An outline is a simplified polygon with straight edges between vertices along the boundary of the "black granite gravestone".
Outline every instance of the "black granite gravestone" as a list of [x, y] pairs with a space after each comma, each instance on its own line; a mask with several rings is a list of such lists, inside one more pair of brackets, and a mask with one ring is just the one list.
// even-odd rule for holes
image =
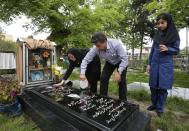
[[[28, 89], [24, 91], [24, 95], [20, 96], [22, 102], [26, 110], [25, 110], [39, 126], [43, 130], [48, 130], [50, 131], [53, 127], [53, 131], [66, 130], [64, 131], [71, 130], [82, 130], [80, 131], [96, 130], [113, 131], [124, 130], [133, 131], [138, 129], [134, 126], [141, 116], [141, 114], [139, 111], [139, 106], [134, 104], [117, 100], [107, 97], [89, 93], [87, 90], [83, 91], [69, 88], [65, 88], [57, 90], [48, 87], [41, 87]], [[149, 121], [148, 117], [143, 116], [143, 125], [138, 126], [140, 130], [144, 130], [147, 125]]]

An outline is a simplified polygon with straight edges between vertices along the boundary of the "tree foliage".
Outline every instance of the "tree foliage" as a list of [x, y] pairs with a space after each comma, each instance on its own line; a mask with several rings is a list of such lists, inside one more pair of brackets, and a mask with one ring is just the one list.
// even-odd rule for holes
[[162, 1], [156, 0], [152, 0], [152, 1], [144, 6], [144, 8], [150, 11], [151, 17], [152, 18], [156, 17], [159, 14], [163, 12], [167, 12], [171, 13], [178, 28], [189, 27], [189, 0], [160, 0]]
[[153, 35], [154, 24], [153, 21], [158, 14], [162, 12], [169, 12], [173, 15], [176, 25], [180, 28], [184, 27], [188, 27], [189, 23], [189, 10], [189, 4], [188, 0], [161, 0], [159, 3], [159, 0], [92, 0], [27, 0], [19, 0], [15, 1], [11, 0], [0, 0], [0, 20], [7, 22], [12, 21], [15, 16], [25, 15], [33, 21], [26, 27], [38, 26], [38, 32], [50, 31], [49, 39], [56, 42], [60, 46], [64, 46], [64, 48], [75, 47], [90, 47], [90, 38], [93, 33], [97, 31], [101, 31], [105, 32], [108, 36], [112, 37], [121, 38], [129, 47], [133, 49], [138, 47], [142, 48], [144, 44], [144, 38], [147, 36], [152, 37]]
[[148, 10], [144, 10], [143, 7], [143, 6], [146, 2], [146, 0], [139, 0], [141, 1], [135, 0], [131, 0], [133, 1], [124, 1], [121, 3], [120, 10], [123, 14], [125, 14], [124, 20], [121, 23], [121, 27], [120, 34], [121, 36], [130, 48], [131, 48], [133, 53], [131, 54], [134, 54], [134, 49], [140, 47], [140, 58], [141, 60], [142, 53], [142, 49], [144, 44], [147, 44], [144, 42], [145, 36], [153, 37], [153, 32], [154, 25], [148, 18], [149, 13]]
[[16, 43], [14, 42], [8, 41], [0, 40], [0, 52], [16, 52]]
[[[1, 8], [0, 13], [1, 14], [0, 19], [6, 21], [10, 21], [17, 15], [24, 14], [32, 19], [32, 24], [38, 27], [38, 32], [48, 30], [51, 32], [48, 38], [49, 39], [65, 47], [73, 46], [78, 47], [85, 47], [89, 46], [90, 42], [90, 37], [95, 31], [99, 31], [106, 30], [118, 25], [117, 21], [120, 19], [121, 14], [112, 8], [104, 9], [103, 11], [103, 6], [94, 7], [98, 2], [90, 0], [92, 1], [85, 2], [85, 0], [35, 0], [31, 1], [25, 0], [20, 0], [16, 2], [9, 0], [8, 1], [0, 0], [1, 4]], [[3, 11], [8, 10], [8, 13]]]

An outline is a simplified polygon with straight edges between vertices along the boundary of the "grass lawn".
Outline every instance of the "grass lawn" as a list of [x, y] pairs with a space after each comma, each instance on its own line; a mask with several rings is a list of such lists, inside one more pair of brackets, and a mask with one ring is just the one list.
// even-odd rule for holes
[[189, 74], [185, 72], [177, 71], [175, 71], [174, 74], [174, 86], [181, 87], [189, 88]]
[[[138, 70], [128, 70], [127, 75], [127, 83], [130, 84], [128, 83], [139, 82], [143, 82], [148, 83], [149, 76], [145, 74], [145, 72]], [[189, 74], [185, 72], [177, 71], [175, 71], [174, 74], [174, 86], [176, 87], [180, 87], [189, 88]], [[72, 73], [70, 77], [70, 80], [79, 80], [79, 73]]]
[[1, 115], [0, 116], [0, 131], [40, 131], [38, 127], [28, 118], [23, 114], [24, 115], [18, 116], [20, 117], [11, 118]]
[[[139, 70], [129, 70], [127, 74], [127, 80], [128, 84], [134, 82], [148, 82], [148, 76], [143, 72]], [[176, 87], [180, 87], [189, 88], [189, 74], [185, 72], [177, 71], [175, 71], [174, 74], [174, 86]]]
[[143, 72], [139, 70], [128, 70], [127, 75], [127, 83], [130, 84], [128, 83], [139, 82], [146, 82], [147, 84], [148, 80], [148, 76]]

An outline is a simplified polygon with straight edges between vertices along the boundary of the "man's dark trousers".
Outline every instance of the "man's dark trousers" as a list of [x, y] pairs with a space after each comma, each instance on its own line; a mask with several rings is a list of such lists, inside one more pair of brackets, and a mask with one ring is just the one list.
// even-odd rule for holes
[[[120, 63], [119, 63], [116, 65], [111, 64], [107, 62], [106, 62], [101, 75], [100, 84], [100, 95], [101, 95], [107, 96], [108, 94], [108, 88], [109, 80], [112, 74], [116, 68], [118, 68]], [[121, 74], [121, 81], [118, 83], [119, 87], [119, 99], [126, 101], [127, 99], [127, 93], [126, 80], [126, 76], [127, 68], [125, 68]]]

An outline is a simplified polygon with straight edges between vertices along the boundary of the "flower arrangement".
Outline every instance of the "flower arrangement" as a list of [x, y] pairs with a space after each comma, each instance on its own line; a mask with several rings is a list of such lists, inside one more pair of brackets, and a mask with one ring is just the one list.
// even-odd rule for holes
[[[33, 55], [32, 59], [33, 63], [33, 66], [34, 64], [37, 69], [38, 67], [41, 63], [40, 60], [41, 62], [41, 57], [38, 55]], [[31, 66], [31, 61], [30, 64]]]
[[50, 54], [48, 51], [44, 51], [42, 54], [42, 55], [44, 58], [48, 58]]
[[17, 97], [17, 95], [20, 91], [20, 87], [17, 81], [13, 80], [0, 80], [0, 104], [7, 104], [15, 101]]
[[52, 65], [52, 71], [54, 74], [55, 75], [59, 76], [59, 78], [62, 74], [62, 67], [61, 67], [57, 65]]
[[49, 66], [49, 62], [47, 61], [49, 61], [49, 57], [50, 55], [49, 51], [45, 50], [46, 51], [43, 51], [41, 55], [42, 55], [43, 61], [43, 67], [45, 67]]
[[58, 91], [56, 88], [56, 90], [48, 94], [56, 101], [61, 101], [62, 100], [64, 95], [63, 95], [62, 91]]
[[55, 81], [59, 81], [59, 80], [63, 73], [63, 71], [62, 67], [61, 67], [57, 65], [52, 65], [52, 72], [55, 76]]
[[33, 55], [32, 57], [32, 61], [33, 61], [36, 62], [34, 61], [39, 62], [41, 59], [42, 58], [38, 55]]

